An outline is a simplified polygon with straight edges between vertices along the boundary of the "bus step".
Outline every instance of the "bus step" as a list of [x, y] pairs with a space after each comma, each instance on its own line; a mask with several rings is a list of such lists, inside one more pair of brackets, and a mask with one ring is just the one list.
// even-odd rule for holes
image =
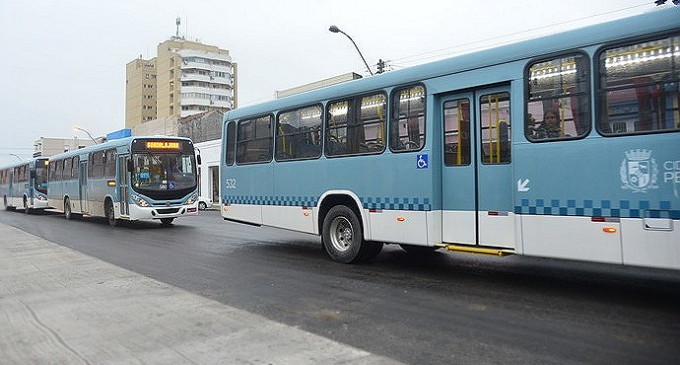
[[449, 251], [461, 252], [477, 254], [483, 254], [497, 256], [501, 257], [514, 254], [514, 250], [508, 249], [493, 248], [472, 246], [458, 245], [443, 245], [444, 248]]

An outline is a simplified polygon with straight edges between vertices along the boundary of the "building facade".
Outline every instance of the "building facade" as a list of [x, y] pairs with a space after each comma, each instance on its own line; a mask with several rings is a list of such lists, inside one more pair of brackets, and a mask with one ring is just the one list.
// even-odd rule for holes
[[[69, 138], [51, 138], [42, 137], [34, 142], [34, 148], [33, 157], [49, 157], [57, 154], [82, 148], [95, 144], [95, 142], [89, 139], [82, 139], [77, 137]], [[97, 142], [101, 143], [101, 137]]]
[[217, 47], [187, 40], [181, 37], [173, 37], [157, 46], [157, 57], [147, 60], [140, 58], [128, 63], [126, 69], [126, 128], [134, 128], [140, 124], [156, 119], [180, 118], [212, 110], [224, 112], [236, 108], [238, 103], [237, 86], [237, 64], [233, 63], [228, 51]]
[[126, 128], [132, 128], [144, 122], [156, 119], [156, 113], [157, 109], [156, 100], [157, 97], [156, 92], [157, 88], [156, 75], [156, 58], [148, 59], [143, 59], [140, 54], [140, 57], [130, 62], [126, 66], [126, 108], [125, 112]]

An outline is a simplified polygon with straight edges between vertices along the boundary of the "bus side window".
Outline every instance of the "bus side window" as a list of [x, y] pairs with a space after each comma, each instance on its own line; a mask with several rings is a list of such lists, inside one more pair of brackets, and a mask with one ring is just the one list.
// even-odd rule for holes
[[525, 76], [528, 94], [526, 102], [525, 135], [528, 140], [533, 142], [568, 139], [583, 137], [590, 132], [590, 76], [588, 58], [584, 54], [576, 53], [546, 60], [540, 60], [529, 65]]
[[597, 128], [602, 135], [614, 135], [671, 131], [680, 129], [680, 109], [678, 105], [680, 98], [680, 62], [677, 56], [673, 57], [673, 51], [680, 49], [680, 36], [676, 35], [643, 42], [633, 43], [606, 49], [599, 54], [599, 69], [598, 96], [600, 108], [600, 116]]
[[390, 149], [394, 152], [410, 151], [419, 150], [425, 145], [425, 87], [420, 85], [397, 89], [392, 94], [392, 109], [389, 128], [390, 132]]
[[226, 161], [226, 165], [231, 166], [234, 164], [235, 159], [235, 155], [236, 135], [235, 130], [236, 122], [228, 122], [225, 139], [226, 156], [225, 161]]
[[236, 153], [236, 162], [239, 164], [244, 164], [268, 162], [272, 159], [273, 142], [272, 127], [272, 118], [271, 114], [257, 118], [239, 121], [237, 130]]

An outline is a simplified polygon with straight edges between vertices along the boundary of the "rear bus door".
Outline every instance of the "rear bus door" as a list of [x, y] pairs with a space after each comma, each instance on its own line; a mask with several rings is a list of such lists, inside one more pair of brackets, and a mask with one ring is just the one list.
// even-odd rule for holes
[[511, 154], [510, 87], [495, 87], [445, 95], [438, 99], [439, 114], [442, 120], [440, 125], [443, 129], [444, 154], [442, 172], [442, 241], [448, 243], [487, 246], [505, 248], [514, 248], [514, 225]]
[[88, 174], [87, 161], [81, 161], [79, 165], [79, 190], [80, 212], [83, 213], [88, 213], [88, 205], [87, 186]]

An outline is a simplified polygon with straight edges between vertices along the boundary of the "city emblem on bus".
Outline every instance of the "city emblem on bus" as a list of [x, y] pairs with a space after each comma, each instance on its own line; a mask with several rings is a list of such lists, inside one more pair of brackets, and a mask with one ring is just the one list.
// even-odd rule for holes
[[656, 184], [658, 176], [658, 166], [654, 158], [651, 157], [653, 151], [644, 149], [629, 150], [625, 152], [625, 157], [622, 161], [620, 168], [620, 177], [623, 184], [621, 189], [630, 189], [635, 193], [640, 192], [645, 193], [650, 189], [655, 189], [659, 188]]

